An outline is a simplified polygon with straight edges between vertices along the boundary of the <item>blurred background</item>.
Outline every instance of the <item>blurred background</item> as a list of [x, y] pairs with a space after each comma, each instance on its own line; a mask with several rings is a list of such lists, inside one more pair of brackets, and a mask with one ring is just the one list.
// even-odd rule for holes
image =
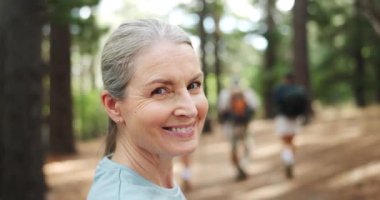
[[[107, 35], [125, 20], [137, 18], [155, 18], [180, 26], [190, 33], [205, 74], [205, 90], [211, 106], [200, 147], [194, 154], [194, 189], [186, 194], [189, 199], [374, 199], [380, 195], [380, 13], [380, 0], [342, 0], [328, 1], [306, 0], [150, 0], [0, 0], [0, 7], [0, 162], [0, 200], [56, 200], [85, 199], [92, 180], [95, 167], [102, 155], [103, 139], [107, 129], [107, 117], [101, 105], [99, 95], [102, 88], [100, 72], [100, 51]], [[229, 168], [228, 141], [222, 135], [217, 119], [216, 106], [220, 90], [228, 86], [231, 76], [239, 76], [243, 85], [256, 91], [262, 103], [250, 127], [254, 142], [249, 170], [251, 176], [247, 182], [233, 182], [233, 167]], [[311, 99], [312, 114], [297, 141], [299, 158], [295, 179], [287, 180], [283, 176], [277, 154], [280, 150], [280, 145], [274, 135], [272, 91], [281, 82], [283, 75], [289, 72], [295, 72], [297, 83], [303, 85]], [[177, 162], [175, 169], [176, 175], [182, 166]]]

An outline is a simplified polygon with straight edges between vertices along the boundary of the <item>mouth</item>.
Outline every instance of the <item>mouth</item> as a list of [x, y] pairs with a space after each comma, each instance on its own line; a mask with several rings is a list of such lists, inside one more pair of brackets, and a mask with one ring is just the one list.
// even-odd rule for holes
[[171, 127], [164, 127], [164, 129], [172, 132], [184, 133], [189, 132], [194, 130], [194, 127], [185, 127], [181, 128]]
[[172, 136], [185, 137], [191, 137], [194, 133], [194, 125], [189, 125], [185, 126], [177, 126], [163, 127], [163, 128], [168, 134]]

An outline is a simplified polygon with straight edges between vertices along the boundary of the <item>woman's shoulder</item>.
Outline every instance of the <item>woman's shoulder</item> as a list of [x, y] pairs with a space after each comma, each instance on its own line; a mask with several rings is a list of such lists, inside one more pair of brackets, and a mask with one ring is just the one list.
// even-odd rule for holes
[[104, 157], [99, 163], [95, 171], [95, 174], [94, 179], [92, 185], [88, 194], [87, 200], [112, 200], [110, 199], [118, 200], [119, 186], [120, 182], [118, 176], [119, 172], [118, 172], [117, 168], [113, 167], [111, 162], [110, 161], [107, 157]]
[[162, 199], [181, 200], [185, 200], [184, 194], [182, 192], [179, 187], [178, 187], [171, 189], [162, 189], [164, 188], [158, 189], [150, 185], [140, 186], [142, 185], [123, 185], [122, 183], [120, 194], [120, 199], [134, 199], [138, 200], [143, 199]]
[[112, 200], [135, 199], [157, 199], [157, 197], [162, 197], [158, 199], [185, 199], [183, 194], [181, 190], [178, 185], [174, 187], [169, 189], [160, 187], [149, 181], [145, 179], [136, 172], [126, 166], [121, 165], [112, 161], [109, 158], [105, 157], [99, 164], [96, 170], [94, 181], [89, 193], [87, 200]]

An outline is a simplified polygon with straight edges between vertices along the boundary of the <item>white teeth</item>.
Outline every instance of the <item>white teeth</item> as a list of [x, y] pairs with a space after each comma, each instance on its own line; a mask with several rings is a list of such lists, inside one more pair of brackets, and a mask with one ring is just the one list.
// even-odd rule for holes
[[169, 130], [180, 133], [184, 133], [189, 132], [193, 130], [193, 127], [189, 127], [185, 128], [172, 128]]

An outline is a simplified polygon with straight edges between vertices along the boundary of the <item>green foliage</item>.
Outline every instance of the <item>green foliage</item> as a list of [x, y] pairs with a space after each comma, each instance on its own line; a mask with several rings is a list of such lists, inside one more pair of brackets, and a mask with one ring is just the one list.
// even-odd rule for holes
[[94, 138], [105, 134], [107, 127], [107, 116], [104, 110], [101, 105], [99, 94], [99, 91], [93, 90], [85, 93], [77, 92], [74, 95], [74, 128], [77, 139], [85, 140]]
[[[73, 44], [78, 46], [81, 54], [95, 54], [98, 50], [99, 39], [108, 31], [108, 28], [102, 28], [97, 24], [95, 15], [94, 14], [94, 9], [98, 4], [100, 0], [48, 0], [49, 11], [50, 19], [50, 24], [62, 24], [60, 25], [68, 24], [70, 25], [72, 36], [73, 34]], [[80, 16], [80, 10], [87, 7], [91, 11], [90, 15], [85, 19]]]
[[92, 15], [87, 19], [83, 19], [79, 18], [79, 17], [75, 19], [75, 26], [77, 30], [77, 32], [75, 33], [73, 38], [74, 44], [78, 46], [81, 54], [90, 54], [95, 55], [96, 53], [99, 49], [99, 41], [102, 36], [108, 31], [108, 28], [102, 28], [97, 25], [96, 20], [94, 15]]
[[48, 9], [50, 14], [50, 21], [53, 23], [64, 24], [68, 23], [72, 21], [72, 15], [71, 11], [75, 8], [79, 8], [85, 6], [94, 6], [98, 4], [100, 0], [49, 0], [47, 1], [48, 5]]
[[[309, 9], [311, 23], [309, 24], [311, 49], [310, 54], [312, 64], [311, 72], [315, 95], [323, 104], [337, 104], [353, 100], [353, 87], [356, 85], [364, 85], [366, 97], [367, 101], [374, 101], [374, 95], [378, 89], [373, 85], [378, 84], [376, 73], [377, 66], [376, 61], [373, 56], [378, 57], [380, 48], [379, 43], [379, 36], [377, 36], [366, 18], [362, 16], [359, 19], [354, 10], [354, 1], [342, 1], [311, 1]], [[355, 58], [355, 48], [361, 48], [364, 59], [365, 77], [357, 77], [355, 70], [356, 61]]]
[[218, 97], [216, 91], [217, 91], [216, 86], [216, 77], [214, 73], [209, 73], [206, 80], [207, 89], [209, 92], [207, 96], [209, 105], [209, 111], [208, 115], [212, 117], [210, 118], [216, 118], [217, 114], [216, 111], [217, 103], [217, 99]]

